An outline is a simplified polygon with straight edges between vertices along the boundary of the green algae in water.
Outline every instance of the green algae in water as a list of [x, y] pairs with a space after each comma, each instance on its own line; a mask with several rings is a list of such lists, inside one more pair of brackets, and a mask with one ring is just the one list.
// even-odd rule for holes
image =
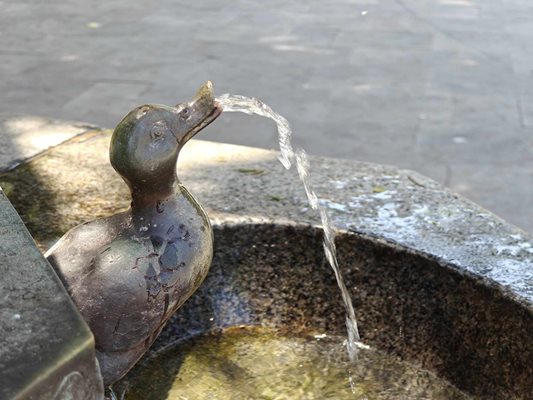
[[[348, 399], [396, 399], [419, 399], [452, 400], [469, 398], [431, 373], [417, 368], [374, 350], [360, 350], [357, 366], [350, 366], [343, 337], [289, 335], [258, 328], [230, 328], [221, 333], [200, 336], [162, 351], [146, 361], [129, 374], [125, 383], [129, 388], [125, 398], [129, 400], [161, 399], [178, 400], [210, 399], [225, 400], [241, 400], [255, 399], [264, 400], [301, 399], [305, 400]], [[348, 379], [348, 368], [353, 372], [356, 393], [352, 393]]]

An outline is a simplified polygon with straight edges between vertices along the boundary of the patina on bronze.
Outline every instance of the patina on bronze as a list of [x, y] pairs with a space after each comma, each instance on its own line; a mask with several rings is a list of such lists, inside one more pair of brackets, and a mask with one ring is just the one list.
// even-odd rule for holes
[[97, 356], [105, 383], [109, 385], [123, 376], [151, 345], [169, 318], [192, 294], [205, 278], [211, 263], [213, 235], [209, 220], [205, 212], [188, 191], [179, 182], [176, 172], [178, 154], [187, 141], [221, 114], [221, 109], [214, 100], [212, 84], [207, 82], [192, 101], [172, 107], [160, 105], [144, 105], [133, 110], [117, 125], [111, 138], [110, 153], [111, 164], [130, 187], [132, 196], [131, 208], [125, 212], [79, 225], [65, 234], [46, 256], [59, 275], [79, 310], [89, 325], [95, 337]]

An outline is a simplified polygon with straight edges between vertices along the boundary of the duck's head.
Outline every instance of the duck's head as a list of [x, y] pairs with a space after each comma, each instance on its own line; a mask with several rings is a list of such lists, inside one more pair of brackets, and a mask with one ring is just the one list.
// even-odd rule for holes
[[162, 191], [175, 181], [177, 158], [180, 150], [188, 140], [218, 117], [222, 110], [215, 101], [212, 84], [208, 81], [199, 90], [193, 100], [172, 107], [161, 105], [144, 105], [136, 108], [126, 115], [114, 130], [111, 140], [110, 149], [110, 158], [112, 166], [123, 178], [133, 191]]

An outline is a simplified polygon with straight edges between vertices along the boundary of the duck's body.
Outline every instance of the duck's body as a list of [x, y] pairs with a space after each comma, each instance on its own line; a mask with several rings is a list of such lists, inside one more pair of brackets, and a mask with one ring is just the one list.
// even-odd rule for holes
[[[146, 112], [138, 117], [141, 107], [127, 116], [115, 131], [111, 147], [111, 159], [114, 166], [132, 188], [132, 206], [128, 211], [80, 225], [72, 229], [48, 252], [47, 257], [58, 273], [78, 308], [90, 327], [95, 337], [97, 356], [105, 383], [110, 384], [124, 375], [151, 345], [169, 318], [195, 291], [207, 274], [212, 256], [213, 235], [207, 215], [186, 189], [178, 182], [175, 172], [175, 165], [179, 149], [191, 135], [180, 142], [175, 155], [163, 144], [136, 140], [134, 144], [128, 143], [134, 134], [144, 139], [142, 131], [161, 123], [161, 114], [149, 120], [134, 133], [119, 131], [121, 125], [135, 122], [145, 116]], [[148, 154], [141, 154], [143, 160], [130, 160], [125, 152], [136, 150], [142, 145]], [[201, 119], [191, 126], [199, 130], [217, 116], [202, 109], [203, 113], [212, 117]], [[172, 172], [157, 166], [161, 164], [172, 164]], [[168, 134], [178, 137], [170, 129]]]
[[192, 294], [204, 279], [209, 269], [212, 255], [212, 231], [205, 213], [183, 188], [178, 186], [176, 195], [166, 203], [161, 213], [156, 210], [132, 210], [103, 219], [92, 221], [70, 230], [52, 250], [48, 259], [60, 271], [61, 277], [76, 305], [95, 335], [98, 358], [107, 384], [121, 377], [126, 369], [139, 359], [153, 342], [168, 319]]

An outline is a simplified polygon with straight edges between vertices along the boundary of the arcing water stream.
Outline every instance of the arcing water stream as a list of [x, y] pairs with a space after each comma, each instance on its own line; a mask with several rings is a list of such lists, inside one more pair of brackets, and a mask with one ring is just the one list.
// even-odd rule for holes
[[[320, 216], [324, 234], [323, 239], [323, 244], [326, 257], [335, 274], [336, 279], [339, 286], [346, 311], [346, 323], [348, 336], [347, 347], [349, 358], [352, 363], [357, 361], [357, 348], [363, 346], [360, 342], [360, 338], [352, 302], [337, 262], [335, 242], [335, 230], [324, 207], [319, 204], [317, 195], [313, 190], [309, 181], [309, 162], [303, 149], [293, 150], [291, 139], [291, 129], [287, 120], [282, 116], [276, 113], [267, 105], [257, 99], [238, 95], [224, 94], [216, 99], [225, 112], [242, 112], [250, 115], [254, 114], [272, 119], [277, 125], [280, 150], [280, 161], [286, 169], [290, 169], [293, 161], [295, 161], [298, 173], [305, 189], [308, 201], [311, 208], [318, 211]], [[353, 391], [354, 383], [350, 372], [349, 379]]]

